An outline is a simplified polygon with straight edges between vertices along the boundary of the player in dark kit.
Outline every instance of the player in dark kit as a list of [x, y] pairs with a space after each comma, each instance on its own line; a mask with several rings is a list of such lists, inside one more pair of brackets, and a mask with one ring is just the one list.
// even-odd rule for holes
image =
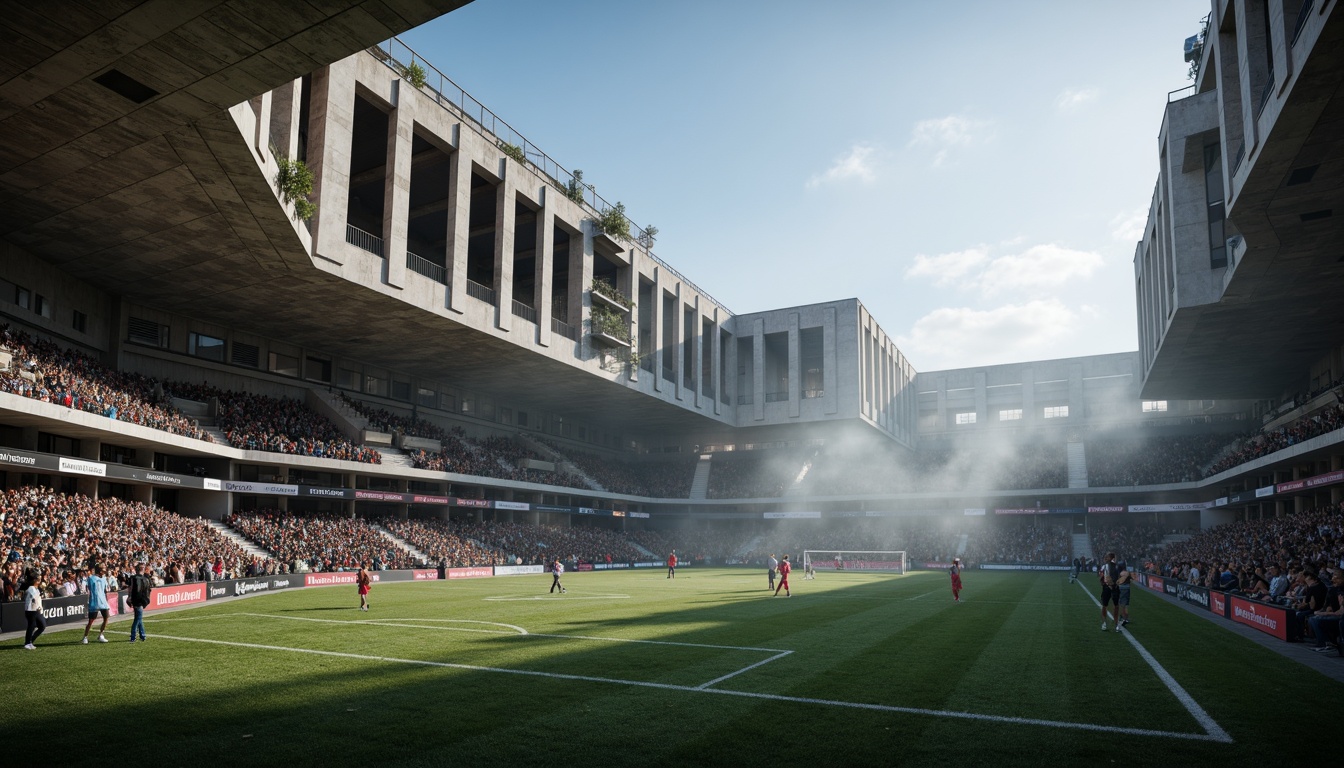
[[779, 579], [779, 583], [774, 593], [776, 597], [781, 589], [785, 590], [786, 597], [791, 597], [791, 593], [789, 589], [789, 575], [791, 571], [791, 565], [789, 561], [789, 555], [785, 554], [779, 564], [778, 571]]
[[1120, 566], [1116, 561], [1116, 556], [1114, 551], [1106, 554], [1105, 561], [1098, 570], [1099, 578], [1102, 586], [1101, 593], [1101, 631], [1107, 631], [1108, 604], [1112, 606], [1111, 616], [1114, 620], [1116, 633], [1121, 631], [1119, 603], [1120, 592], [1119, 581], [1121, 570]]
[[954, 598], [954, 603], [960, 603], [959, 593], [962, 589], [961, 568], [961, 564], [959, 558], [954, 558], [952, 566], [949, 569], [951, 580], [951, 585]]

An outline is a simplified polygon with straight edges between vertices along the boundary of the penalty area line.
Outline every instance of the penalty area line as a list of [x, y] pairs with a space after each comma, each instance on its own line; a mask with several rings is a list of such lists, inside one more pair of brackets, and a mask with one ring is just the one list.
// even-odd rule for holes
[[1224, 733], [1221, 739], [1213, 734], [1186, 733], [1028, 718], [861, 703], [722, 689], [559, 673], [411, 659], [210, 639], [155, 634], [155, 640], [168, 640], [222, 646], [295, 653], [417, 666], [497, 673], [562, 680], [602, 683], [675, 691], [721, 695], [763, 700], [806, 704], [1007, 724], [1026, 725], [1133, 735], [1161, 737], [1200, 741], [1231, 741]]
[[[1206, 732], [1209, 740], [1224, 743], [1233, 743], [1233, 739], [1191, 696], [1129, 631], [1121, 632], [1173, 695]], [[1100, 601], [1079, 581], [1079, 586], [1097, 607], [1102, 607]]]

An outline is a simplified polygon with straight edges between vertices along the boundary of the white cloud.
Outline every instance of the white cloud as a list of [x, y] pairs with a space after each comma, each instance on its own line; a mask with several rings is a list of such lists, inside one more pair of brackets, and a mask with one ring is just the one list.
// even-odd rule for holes
[[989, 262], [978, 278], [978, 285], [983, 295], [990, 296], [1003, 292], [1028, 293], [1039, 290], [1057, 288], [1072, 280], [1089, 278], [1103, 265], [1103, 258], [1095, 252], [1076, 251], [1051, 244], [1035, 245], [1019, 254], [998, 257]]
[[929, 277], [934, 279], [936, 286], [947, 286], [986, 263], [989, 257], [987, 246], [978, 246], [963, 251], [941, 254], [933, 256], [922, 254], [917, 255], [913, 264], [905, 273], [906, 278], [919, 277]]
[[931, 165], [940, 166], [954, 149], [971, 146], [985, 142], [992, 136], [993, 123], [986, 121], [979, 121], [956, 115], [950, 115], [946, 117], [922, 120], [914, 126], [909, 146], [929, 150], [931, 154]]
[[1006, 293], [1031, 297], [1057, 289], [1072, 281], [1090, 278], [1103, 264], [1103, 258], [1098, 253], [1068, 249], [1054, 244], [1040, 244], [1017, 253], [991, 257], [988, 247], [983, 245], [960, 251], [931, 256], [919, 254], [905, 273], [906, 278], [931, 278], [937, 286], [944, 287], [957, 283], [964, 288], [978, 290], [985, 298]]
[[1074, 111], [1089, 103], [1097, 101], [1100, 97], [1100, 91], [1092, 86], [1082, 88], [1065, 88], [1056, 98], [1055, 104], [1057, 111], [1068, 112]]
[[1059, 356], [1059, 346], [1079, 333], [1079, 315], [1056, 298], [1006, 305], [984, 310], [965, 307], [936, 309], [917, 320], [908, 335], [897, 339], [897, 343], [920, 371], [972, 365], [988, 365], [1027, 360], [1046, 359]]
[[1132, 211], [1118, 213], [1110, 220], [1111, 234], [1115, 240], [1132, 243], [1142, 240], [1147, 221], [1149, 210], [1149, 206], [1142, 206]]
[[857, 180], [864, 183], [871, 183], [877, 179], [876, 167], [879, 153], [877, 147], [867, 144], [860, 143], [852, 146], [847, 154], [836, 159], [825, 172], [813, 176], [805, 185], [809, 188], [815, 188], [823, 185], [850, 180]]

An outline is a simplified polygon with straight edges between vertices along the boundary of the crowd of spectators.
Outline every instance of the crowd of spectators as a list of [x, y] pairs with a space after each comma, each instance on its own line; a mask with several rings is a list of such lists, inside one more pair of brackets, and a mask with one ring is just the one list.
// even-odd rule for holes
[[409, 457], [414, 467], [419, 469], [525, 482], [539, 483], [587, 489], [589, 485], [580, 478], [567, 472], [533, 469], [520, 466], [522, 459], [546, 460], [510, 438], [498, 436], [475, 441], [469, 439], [459, 430], [455, 429], [442, 438], [440, 451], [434, 452], [419, 450], [410, 452]]
[[624, 562], [649, 559], [650, 555], [642, 551], [622, 532], [596, 527], [557, 527], [505, 522], [455, 522], [453, 529], [458, 536], [474, 540], [482, 546], [503, 553], [506, 562], [526, 564], [544, 564], [558, 558], [566, 562], [600, 563], [605, 561]]
[[196, 439], [211, 441], [211, 437], [192, 420], [175, 409], [156, 380], [138, 374], [124, 373], [109, 368], [89, 356], [4, 326], [0, 328], [0, 349], [12, 354], [12, 363], [7, 370], [0, 371], [0, 391], [51, 403], [113, 419]]
[[961, 527], [947, 527], [937, 520], [913, 521], [859, 520], [810, 521], [789, 521], [774, 525], [764, 524], [749, 549], [739, 553], [736, 559], [751, 563], [763, 563], [769, 555], [790, 554], [801, 563], [801, 553], [807, 550], [866, 551], [906, 551], [908, 564], [928, 562], [950, 562], [964, 533]]
[[1094, 553], [1106, 553], [1113, 552], [1117, 554], [1117, 560], [1136, 565], [1143, 559], [1162, 538], [1163, 534], [1156, 526], [1142, 525], [1133, 526], [1123, 525], [1113, 525], [1095, 527], [1090, 534]]
[[229, 526], [255, 544], [271, 553], [274, 559], [289, 566], [294, 571], [325, 571], [354, 570], [364, 565], [376, 570], [410, 568], [415, 566], [408, 554], [386, 536], [372, 528], [365, 519], [315, 515], [292, 515], [274, 509], [231, 513], [225, 520]]
[[1338, 403], [1311, 415], [1273, 430], [1261, 432], [1239, 441], [1223, 456], [1208, 467], [1204, 476], [1211, 476], [1318, 436], [1340, 429], [1344, 424], [1344, 406]]
[[1031, 525], [1015, 525], [1011, 524], [987, 526], [969, 538], [965, 558], [969, 563], [1014, 563], [1064, 565], [1072, 561], [1072, 539], [1064, 526], [1046, 523]]
[[339, 396], [342, 403], [354, 412], [367, 420], [367, 429], [392, 434], [401, 434], [406, 436], [438, 440], [443, 440], [449, 435], [450, 431], [434, 423], [413, 415], [408, 416], [394, 413], [354, 399], [342, 392]]
[[403, 520], [395, 518], [386, 518], [379, 521], [380, 525], [426, 555], [429, 563], [449, 567], [485, 566], [506, 564], [503, 553], [483, 545], [478, 541], [461, 534], [461, 527], [439, 520]]
[[348, 440], [328, 418], [311, 410], [299, 400], [223, 390], [209, 385], [172, 382], [165, 384], [176, 397], [206, 402], [216, 398], [218, 403], [217, 420], [229, 443], [236, 448], [375, 464], [381, 463], [381, 455], [377, 450]]
[[271, 568], [275, 564], [253, 557], [201, 519], [181, 516], [157, 507], [110, 497], [100, 499], [74, 494], [63, 494], [41, 486], [28, 486], [0, 492], [0, 552], [4, 553], [3, 590], [5, 600], [19, 599], [28, 579], [40, 571], [47, 586], [47, 597], [77, 594], [84, 588], [82, 575], [101, 564], [116, 578], [129, 574], [137, 564], [148, 564], [157, 585], [237, 577]]
[[541, 440], [579, 468], [582, 472], [609, 492], [663, 498], [687, 498], [695, 468], [695, 459], [677, 458], [643, 462], [627, 461], [560, 446], [545, 440]]
[[1212, 435], [1148, 436], [1125, 439], [1102, 438], [1086, 441], [1086, 461], [1090, 487], [1134, 486], [1195, 481], [1202, 478], [1202, 469], [1228, 442], [1228, 434]]
[[787, 448], [770, 448], [751, 451], [716, 453], [711, 461], [708, 491], [708, 497], [714, 499], [737, 498], [767, 498], [781, 496], [798, 479], [816, 451]]

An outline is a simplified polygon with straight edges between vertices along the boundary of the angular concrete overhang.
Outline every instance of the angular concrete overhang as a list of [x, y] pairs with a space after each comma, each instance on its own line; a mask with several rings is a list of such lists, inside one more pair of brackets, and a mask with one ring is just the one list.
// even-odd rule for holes
[[1344, 18], [1334, 9], [1301, 68], [1288, 82], [1281, 102], [1272, 99], [1260, 119], [1261, 141], [1248, 155], [1228, 214], [1229, 234], [1239, 233], [1245, 239], [1226, 275], [1220, 301], [1178, 309], [1142, 388], [1145, 399], [1273, 398], [1300, 385], [1307, 367], [1344, 340], [1344, 303], [1338, 298], [1344, 282], [1344, 98], [1338, 93], [1344, 85]]

